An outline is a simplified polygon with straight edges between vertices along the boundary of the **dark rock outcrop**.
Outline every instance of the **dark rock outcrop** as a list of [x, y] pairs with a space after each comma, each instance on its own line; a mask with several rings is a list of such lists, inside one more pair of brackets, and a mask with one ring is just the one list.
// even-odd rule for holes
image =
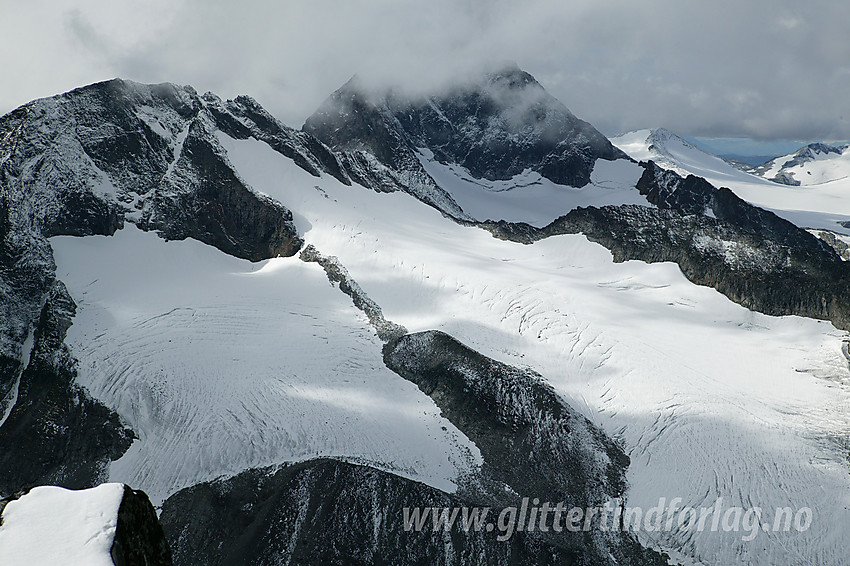
[[715, 218], [741, 234], [749, 234], [785, 247], [807, 249], [816, 252], [828, 251], [827, 247], [810, 233], [773, 213], [748, 203], [736, 195], [726, 187], [716, 188], [703, 178], [692, 175], [683, 178], [675, 172], [663, 169], [651, 161], [644, 165], [645, 171], [636, 185], [637, 190], [646, 197], [649, 202], [661, 209], [670, 210], [681, 215], [705, 215]]
[[318, 177], [323, 173], [330, 174], [346, 185], [351, 183], [347, 173], [343, 168], [336, 154], [313, 136], [308, 133], [291, 128], [281, 123], [264, 109], [258, 102], [249, 96], [242, 95], [224, 102], [208, 92], [204, 97], [208, 110], [216, 117], [216, 126], [235, 139], [243, 139], [250, 137], [266, 142], [270, 147], [292, 160], [301, 168]]
[[[384, 346], [384, 361], [389, 368], [415, 384], [435, 401], [444, 416], [477, 445], [484, 460], [481, 475], [461, 489], [474, 500], [485, 501], [495, 507], [518, 506], [522, 497], [543, 501], [564, 502], [567, 507], [602, 507], [606, 502], [624, 497], [629, 459], [622, 449], [599, 429], [575, 411], [535, 372], [512, 367], [486, 357], [438, 330], [407, 335]], [[555, 539], [572, 548], [589, 564], [663, 564], [659, 555], [640, 546], [628, 533], [605, 531], [595, 522], [593, 530], [582, 533], [561, 532]]]
[[238, 176], [229, 164], [223, 152], [200, 121], [196, 121], [191, 124], [172, 178], [162, 181], [171, 189], [158, 192], [152, 198], [151, 213], [138, 223], [141, 228], [158, 230], [166, 239], [183, 239], [190, 237], [211, 245], [230, 255], [254, 261], [280, 256], [292, 256], [303, 244], [292, 221], [292, 212], [271, 199], [253, 192]]
[[579, 208], [540, 229], [523, 223], [491, 222], [480, 224], [497, 237], [527, 243], [558, 234], [581, 234], [610, 250], [615, 261], [639, 260], [649, 262], [675, 262], [688, 279], [697, 284], [712, 287], [748, 309], [774, 316], [795, 315], [831, 321], [837, 328], [850, 329], [850, 302], [846, 290], [850, 284], [850, 268], [827, 243], [773, 214], [743, 202], [727, 189], [715, 189], [708, 199], [716, 218], [688, 211], [694, 206], [701, 207], [706, 183], [702, 179], [689, 177], [676, 190], [687, 191], [691, 184], [698, 189], [696, 194], [668, 196], [658, 187], [652, 188], [662, 208], [652, 208], [633, 205]]
[[[405, 508], [443, 508], [466, 507], [471, 504], [463, 498], [445, 493], [420, 483], [372, 468], [333, 460], [320, 459], [268, 469], [250, 470], [231, 478], [197, 485], [180, 491], [164, 502], [161, 518], [178, 566], [223, 566], [279, 564], [370, 565], [580, 565], [605, 564], [610, 562], [593, 562], [580, 547], [535, 533], [517, 532], [505, 541], [497, 529], [463, 529], [459, 519], [451, 530], [434, 530], [430, 518], [422, 530], [404, 528]], [[488, 518], [495, 520], [499, 510], [491, 509]]]
[[324, 270], [330, 282], [338, 285], [340, 290], [351, 297], [355, 306], [365, 314], [381, 339], [385, 341], [393, 340], [407, 334], [407, 329], [386, 319], [379, 305], [372, 300], [349, 274], [347, 270], [334, 255], [327, 257], [320, 254], [313, 245], [307, 245], [299, 256], [302, 261], [318, 263]]
[[90, 397], [85, 390], [75, 384], [75, 363], [63, 341], [75, 310], [74, 304], [61, 282], [55, 282], [43, 307], [35, 332], [33, 349], [28, 365], [21, 375], [17, 401], [0, 430], [0, 493], [8, 494], [42, 484], [56, 485], [72, 489], [90, 488], [101, 481], [107, 464], [123, 455], [134, 439], [134, 433], [122, 424], [117, 414]]
[[147, 496], [144, 492], [125, 486], [124, 493], [118, 511], [116, 532], [111, 549], [111, 556], [115, 566], [169, 566], [173, 564], [169, 546], [155, 510]]
[[242, 96], [235, 102], [224, 103], [212, 95], [199, 97], [193, 89], [169, 84], [144, 85], [116, 79], [27, 104], [0, 119], [0, 142], [5, 200], [14, 213], [4, 221], [5, 232], [35, 231], [38, 236], [112, 234], [128, 218], [144, 229], [161, 231], [168, 238], [192, 237], [237, 256], [253, 260], [295, 253], [301, 246], [289, 209], [250, 190], [234, 171], [216, 137], [216, 127], [238, 138], [253, 136], [266, 141], [314, 175], [329, 171], [346, 180], [334, 155], [313, 137], [279, 124], [252, 100]]
[[493, 478], [510, 486], [517, 492], [527, 496], [565, 501], [574, 506], [589, 507], [623, 495], [629, 458], [610, 438], [561, 400], [557, 394], [540, 376], [529, 370], [521, 370], [486, 357], [440, 331], [428, 331], [405, 336], [384, 346], [384, 360], [389, 368], [415, 384], [435, 401], [444, 416], [469, 437], [481, 451], [488, 472]]
[[839, 234], [826, 230], [817, 230], [812, 232], [828, 245], [845, 261], [850, 261], [850, 247], [845, 240], [841, 238]]

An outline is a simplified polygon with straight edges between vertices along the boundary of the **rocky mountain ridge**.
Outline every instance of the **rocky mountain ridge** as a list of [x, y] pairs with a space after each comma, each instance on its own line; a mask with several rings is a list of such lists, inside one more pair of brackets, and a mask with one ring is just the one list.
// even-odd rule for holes
[[591, 125], [577, 118], [558, 101], [549, 95], [532, 76], [516, 67], [509, 67], [432, 96], [420, 95], [412, 96], [393, 91], [375, 91], [356, 77], [332, 94], [304, 124], [303, 130], [312, 134], [351, 162], [376, 162], [402, 175], [401, 184], [417, 191], [417, 197], [458, 219], [469, 218], [424, 170], [416, 155], [420, 147], [430, 150], [439, 162], [456, 164], [468, 170], [473, 177], [503, 181], [530, 169], [555, 183], [577, 187], [588, 185], [596, 159], [614, 160], [625, 156]]

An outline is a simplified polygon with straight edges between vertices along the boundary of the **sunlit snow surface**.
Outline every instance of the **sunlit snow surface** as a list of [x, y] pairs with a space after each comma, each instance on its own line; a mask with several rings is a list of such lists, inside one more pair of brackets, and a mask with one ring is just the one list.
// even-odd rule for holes
[[505, 220], [513, 222], [525, 222], [538, 227], [542, 227], [579, 206], [602, 206], [615, 204], [639, 204], [650, 206], [645, 199], [634, 187], [644, 170], [636, 164], [624, 159], [613, 161], [598, 159], [591, 174], [591, 182], [584, 187], [576, 188], [556, 184], [537, 173], [529, 170], [509, 180], [495, 181], [474, 178], [467, 170], [460, 166], [442, 164], [435, 160], [430, 150], [423, 148], [419, 150], [419, 159], [425, 169], [438, 185], [449, 193], [465, 212], [477, 220]]
[[[610, 252], [578, 235], [555, 236], [528, 246], [496, 239], [483, 230], [459, 226], [406, 194], [376, 192], [309, 175], [263, 143], [218, 136], [246, 182], [292, 209], [300, 231], [323, 255], [336, 255], [388, 318], [412, 330], [442, 329], [490, 357], [540, 371], [567, 401], [622, 442], [631, 457], [629, 505], [650, 509], [661, 498], [684, 497], [683, 505], [710, 506], [721, 496], [725, 506], [812, 507], [815, 520], [807, 533], [760, 533], [751, 543], [740, 540], [743, 533], [643, 533], [642, 541], [667, 549], [679, 549], [705, 564], [842, 563], [850, 548], [842, 526], [850, 523], [850, 497], [846, 439], [850, 429], [850, 373], [840, 348], [844, 334], [827, 323], [795, 317], [768, 317], [750, 312], [708, 288], [691, 285], [674, 264], [612, 263]], [[425, 396], [382, 365], [378, 338], [348, 297], [329, 285], [320, 267], [291, 258], [255, 263], [235, 259], [195, 241], [166, 242], [129, 226], [112, 237], [53, 238], [58, 277], [66, 283], [79, 308], [67, 341], [80, 361], [79, 381], [125, 419], [142, 438], [111, 469], [111, 478], [147, 490], [157, 502], [178, 488], [249, 467], [328, 454], [364, 461], [449, 489], [477, 452]]]
[[816, 171], [820, 179], [833, 179], [828, 182], [806, 186], [792, 186], [779, 184], [739, 170], [717, 157], [703, 151], [668, 131], [662, 130], [642, 130], [628, 133], [612, 139], [612, 143], [636, 160], [653, 160], [663, 167], [675, 170], [683, 175], [692, 174], [703, 177], [718, 187], [728, 187], [744, 200], [770, 210], [802, 227], [825, 229], [850, 235], [850, 230], [838, 223], [850, 221], [850, 159], [843, 157], [809, 163], [800, 169]]
[[751, 542], [742, 542], [743, 533], [649, 533], [642, 539], [669, 548], [679, 548], [708, 564], [781, 564], [797, 562], [841, 564], [850, 550], [842, 525], [850, 524], [850, 479], [845, 438], [850, 431], [850, 372], [841, 351], [842, 333], [828, 323], [796, 317], [769, 317], [747, 311], [713, 290], [688, 283], [674, 264], [612, 263], [610, 252], [578, 235], [552, 237], [529, 246], [498, 240], [483, 230], [458, 226], [404, 193], [381, 194], [325, 178], [315, 179], [260, 142], [219, 136], [246, 182], [298, 212], [306, 240], [324, 253], [337, 255], [366, 292], [383, 307], [386, 317], [415, 331], [434, 328], [446, 331], [488, 356], [539, 371], [577, 408], [623, 442], [631, 457], [629, 504], [650, 508], [661, 498], [684, 497], [684, 505], [711, 506], [717, 497], [724, 497], [724, 506], [812, 507], [815, 519], [810, 531], [759, 535]]
[[0, 525], [0, 564], [28, 566], [114, 566], [110, 552], [116, 533], [118, 511], [124, 492], [123, 484], [104, 484], [92, 489], [76, 491], [50, 486], [36, 487], [19, 499], [11, 502], [3, 510]]
[[125, 419], [140, 436], [125, 455], [111, 466], [111, 478], [145, 490], [156, 503], [179, 488], [249, 468], [320, 456], [338, 456], [371, 463], [450, 491], [459, 471], [468, 470], [474, 446], [443, 418], [434, 404], [412, 384], [401, 379], [383, 365], [380, 340], [348, 297], [331, 286], [318, 264], [306, 264], [295, 258], [280, 258], [254, 264], [230, 256], [194, 240], [168, 242], [129, 225], [113, 237], [51, 238], [57, 262], [57, 276], [65, 282], [79, 309], [66, 339], [80, 363], [78, 381]]
[[792, 154], [773, 159], [770, 167], [762, 175], [769, 179], [783, 171], [804, 186], [818, 185], [838, 181], [842, 181], [846, 184], [850, 183], [850, 145], [838, 146], [840, 153], [815, 150], [811, 152], [811, 158], [795, 165], [791, 165], [797, 156]]

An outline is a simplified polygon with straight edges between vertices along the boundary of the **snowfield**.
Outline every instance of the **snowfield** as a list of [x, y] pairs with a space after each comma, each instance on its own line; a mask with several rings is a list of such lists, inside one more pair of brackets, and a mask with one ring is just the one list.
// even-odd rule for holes
[[[804, 180], [803, 186], [782, 185], [737, 169], [716, 156], [705, 152], [665, 129], [634, 131], [612, 139], [612, 143], [636, 160], [652, 160], [663, 167], [674, 170], [683, 175], [692, 174], [705, 178], [717, 187], [727, 187], [744, 200], [769, 210], [801, 227], [824, 229], [850, 235], [850, 229], [839, 223], [850, 221], [850, 162], [845, 156], [806, 163], [794, 177]], [[818, 179], [832, 179], [818, 184], [806, 184], [804, 169], [818, 172]]]
[[633, 188], [644, 170], [636, 164], [624, 159], [613, 161], [597, 160], [591, 175], [591, 183], [585, 187], [577, 188], [556, 184], [537, 173], [529, 170], [507, 181], [491, 181], [475, 178], [462, 166], [442, 164], [435, 160], [431, 151], [426, 148], [420, 148], [418, 158], [426, 171], [475, 221], [504, 220], [512, 222], [525, 222], [537, 227], [542, 227], [579, 206], [599, 206], [622, 204], [638, 204], [649, 206], [648, 201]]
[[114, 566], [110, 551], [114, 540], [118, 521], [118, 512], [124, 493], [124, 485], [112, 483], [85, 490], [74, 491], [52, 486], [35, 487], [19, 499], [9, 503], [2, 512], [0, 524], [0, 565], [49, 566]]
[[237, 259], [194, 240], [166, 242], [129, 224], [113, 237], [52, 238], [58, 273], [79, 307], [66, 341], [79, 361], [78, 382], [125, 419], [141, 438], [111, 467], [110, 478], [146, 491], [155, 505], [180, 488], [251, 468], [322, 456], [336, 456], [377, 466], [453, 492], [458, 474], [469, 469], [479, 457], [475, 447], [440, 414], [435, 404], [414, 385], [394, 375], [382, 362], [380, 340], [348, 297], [331, 286], [320, 266], [289, 257], [257, 263]]
[[725, 506], [809, 507], [815, 512], [812, 527], [804, 533], [760, 533], [752, 543], [740, 540], [744, 533], [643, 533], [643, 541], [665, 549], [679, 549], [703, 564], [812, 562], [839, 565], [849, 551], [841, 526], [850, 523], [850, 496], [846, 439], [850, 429], [850, 370], [841, 350], [846, 335], [828, 323], [796, 317], [769, 317], [748, 311], [711, 289], [690, 284], [674, 264], [612, 263], [610, 252], [578, 235], [556, 236], [529, 246], [495, 239], [481, 229], [461, 227], [403, 193], [382, 194], [310, 176], [260, 142], [219, 137], [231, 159], [250, 185], [297, 211], [306, 227], [305, 239], [323, 253], [337, 255], [360, 285], [382, 308], [387, 318], [413, 331], [439, 328], [494, 359], [539, 370], [566, 400], [623, 443], [631, 457], [629, 505], [650, 509], [661, 498], [683, 497], [683, 505], [710, 506], [721, 496]]

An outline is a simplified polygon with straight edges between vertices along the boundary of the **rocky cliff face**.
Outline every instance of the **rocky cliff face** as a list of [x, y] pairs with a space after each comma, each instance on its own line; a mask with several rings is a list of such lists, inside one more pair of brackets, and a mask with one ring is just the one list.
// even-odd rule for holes
[[[622, 449], [600, 430], [566, 404], [540, 376], [531, 371], [518, 369], [485, 357], [442, 332], [430, 331], [405, 336], [386, 344], [383, 357], [388, 367], [415, 384], [435, 401], [445, 416], [479, 446], [484, 460], [481, 476], [459, 490], [473, 500], [486, 501], [498, 508], [520, 505], [522, 497], [544, 501], [564, 501], [567, 507], [597, 508], [624, 496], [629, 459]], [[627, 533], [609, 532], [594, 523], [594, 529], [585, 533], [560, 533], [554, 540], [576, 551], [577, 563], [604, 564], [664, 564], [660, 555], [644, 549]]]
[[[596, 159], [615, 159], [626, 157], [591, 125], [577, 118], [558, 101], [549, 95], [531, 75], [515, 67], [509, 67], [438, 94], [427, 96], [409, 96], [394, 92], [374, 92], [356, 77], [337, 91], [306, 121], [302, 128], [342, 154], [357, 181], [380, 190], [404, 190], [458, 219], [468, 219], [449, 195], [444, 192], [424, 170], [417, 156], [417, 148], [427, 148], [439, 162], [457, 164], [467, 169], [474, 177], [492, 180], [508, 179], [530, 169], [559, 184], [580, 187], [588, 184]], [[389, 176], [378, 173], [387, 169], [395, 173]]]
[[831, 256], [830, 249], [810, 233], [773, 213], [752, 205], [740, 198], [727, 188], [716, 188], [703, 178], [690, 175], [684, 178], [675, 172], [662, 169], [651, 161], [645, 164], [645, 171], [636, 185], [639, 192], [645, 196], [649, 202], [660, 209], [672, 211], [680, 215], [704, 215], [724, 222], [731, 228], [742, 233], [757, 235], [761, 238], [786, 247], [810, 250], [815, 253], [824, 252]]
[[[408, 479], [371, 468], [333, 460], [312, 460], [275, 469], [249, 470], [232, 478], [201, 484], [177, 492], [164, 503], [161, 519], [177, 565], [319, 564], [398, 565], [512, 565], [535, 564], [547, 565], [666, 564], [662, 557], [632, 544], [627, 549], [617, 548], [607, 555], [594, 549], [580, 537], [538, 532], [514, 532], [507, 538], [497, 529], [463, 528], [460, 519], [450, 528], [434, 528], [430, 516], [421, 529], [405, 527], [405, 510], [468, 508], [486, 503], [443, 492]], [[489, 521], [496, 521], [502, 509], [488, 506]]]
[[537, 536], [520, 533], [504, 542], [499, 542], [495, 531], [462, 529], [459, 524], [450, 530], [434, 532], [429, 525], [423, 530], [405, 530], [403, 509], [416, 507], [445, 508], [467, 505], [464, 500], [410, 480], [371, 468], [332, 460], [313, 460], [276, 469], [251, 470], [229, 479], [199, 485], [180, 491], [165, 502], [161, 519], [169, 538], [177, 565], [320, 564], [334, 565], [351, 564], [437, 565], [590, 564], [578, 549], [554, 543]]
[[105, 470], [109, 462], [118, 458], [128, 449], [134, 438], [134, 433], [122, 424], [117, 414], [91, 398], [86, 391], [75, 384], [76, 369], [74, 359], [63, 342], [76, 306], [62, 283], [56, 281], [49, 292], [34, 331], [32, 351], [16, 387], [16, 400], [0, 430], [0, 494], [8, 494], [42, 484], [57, 485], [73, 489], [88, 488], [104, 480]]

